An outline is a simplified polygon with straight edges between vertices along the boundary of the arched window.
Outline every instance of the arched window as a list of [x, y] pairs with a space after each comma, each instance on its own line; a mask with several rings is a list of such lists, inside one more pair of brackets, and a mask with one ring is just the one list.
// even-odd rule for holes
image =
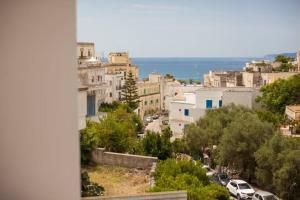
[[89, 48], [88, 53], [88, 57], [91, 57], [91, 52]]

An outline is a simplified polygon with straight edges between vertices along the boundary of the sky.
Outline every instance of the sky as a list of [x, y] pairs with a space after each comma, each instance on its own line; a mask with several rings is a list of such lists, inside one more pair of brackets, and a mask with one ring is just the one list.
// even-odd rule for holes
[[131, 57], [260, 57], [268, 54], [288, 52], [296, 52], [300, 47], [300, 0], [77, 0], [77, 40], [83, 42], [94, 42], [96, 47], [96, 54], [105, 55], [112, 51], [129, 51]]

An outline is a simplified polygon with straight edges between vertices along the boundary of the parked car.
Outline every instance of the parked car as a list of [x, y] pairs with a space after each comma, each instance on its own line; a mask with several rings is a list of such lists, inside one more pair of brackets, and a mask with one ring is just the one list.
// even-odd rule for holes
[[162, 120], [162, 124], [164, 125], [168, 125], [169, 123], [170, 122], [166, 119], [167, 120]]
[[154, 114], [153, 117], [153, 119], [158, 119], [159, 117], [159, 115], [158, 114]]
[[145, 120], [146, 120], [146, 122], [150, 123], [151, 121], [152, 123], [153, 119], [151, 116], [147, 116]]
[[211, 177], [212, 176], [216, 173], [215, 172], [211, 167], [210, 169], [209, 165], [204, 165], [201, 167], [207, 170], [206, 175]]
[[242, 180], [238, 180], [234, 179], [229, 181], [226, 187], [228, 189], [229, 193], [236, 197], [237, 197], [238, 200], [245, 199], [245, 200], [249, 199], [251, 200], [253, 196], [255, 191], [254, 190], [248, 183]]
[[226, 187], [228, 183], [230, 180], [229, 176], [225, 173], [217, 173], [213, 174], [213, 175], [211, 179], [211, 182], [216, 183], [218, 184]]
[[256, 191], [253, 196], [252, 199], [253, 200], [279, 200], [279, 198], [273, 194], [269, 192], [265, 191]]

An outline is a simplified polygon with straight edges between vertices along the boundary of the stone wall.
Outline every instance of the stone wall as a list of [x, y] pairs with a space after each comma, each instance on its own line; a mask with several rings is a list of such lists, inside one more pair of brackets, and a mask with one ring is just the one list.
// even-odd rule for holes
[[187, 200], [187, 192], [185, 191], [174, 191], [172, 192], [164, 192], [150, 193], [134, 195], [123, 196], [119, 196], [109, 197], [110, 196], [104, 197], [86, 197], [81, 199], [84, 200]]
[[95, 163], [103, 165], [107, 165], [118, 166], [129, 168], [140, 168], [144, 169], [151, 168], [154, 162], [157, 162], [157, 157], [141, 156], [139, 155], [125, 154], [110, 152], [106, 152], [104, 148], [97, 148], [92, 154], [92, 159]]

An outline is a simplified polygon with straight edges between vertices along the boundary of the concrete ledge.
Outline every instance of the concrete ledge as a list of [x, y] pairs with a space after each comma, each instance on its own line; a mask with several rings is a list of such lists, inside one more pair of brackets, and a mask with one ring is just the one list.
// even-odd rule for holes
[[185, 191], [173, 191], [171, 192], [161, 192], [149, 193], [133, 195], [121, 196], [111, 196], [103, 197], [105, 196], [99, 197], [86, 197], [81, 199], [84, 200], [187, 200], [187, 192]]
[[157, 157], [143, 156], [139, 155], [127, 154], [111, 152], [106, 152], [104, 148], [96, 148], [92, 153], [92, 159], [95, 163], [103, 165], [119, 166], [129, 168], [139, 168], [146, 169], [151, 168], [154, 162], [157, 162], [158, 158]]

